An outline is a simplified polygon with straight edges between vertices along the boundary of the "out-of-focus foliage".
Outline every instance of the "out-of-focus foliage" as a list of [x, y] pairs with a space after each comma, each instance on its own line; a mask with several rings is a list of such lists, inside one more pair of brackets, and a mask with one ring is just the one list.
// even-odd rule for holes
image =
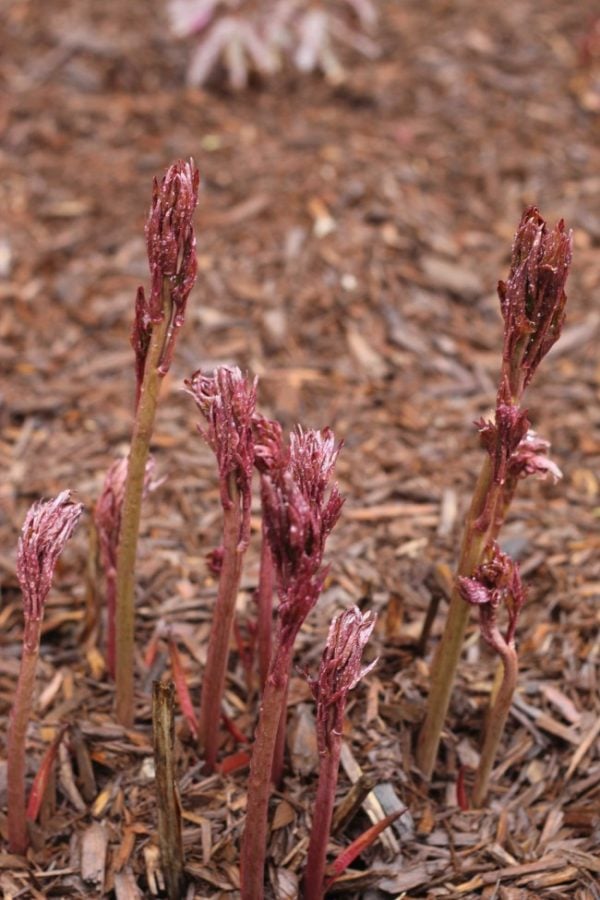
[[372, 35], [377, 24], [378, 14], [375, 0], [169, 0], [168, 8], [171, 26], [175, 34], [182, 37], [198, 35], [200, 41], [193, 52], [188, 71], [188, 83], [201, 86], [224, 67], [231, 87], [240, 89], [246, 86], [251, 71], [268, 78], [290, 63], [301, 72], [321, 71], [333, 84], [343, 81], [345, 72], [337, 53], [343, 45], [368, 58], [375, 58], [380, 50]]

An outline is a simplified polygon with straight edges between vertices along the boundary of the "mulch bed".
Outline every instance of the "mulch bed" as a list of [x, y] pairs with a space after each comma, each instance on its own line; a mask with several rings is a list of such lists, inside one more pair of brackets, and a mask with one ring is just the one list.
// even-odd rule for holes
[[[18, 670], [22, 619], [13, 552], [25, 511], [32, 501], [70, 487], [86, 505], [87, 518], [64, 555], [46, 613], [28, 765], [32, 775], [60, 722], [72, 726], [58, 761], [55, 787], [34, 830], [27, 863], [0, 851], [0, 885], [6, 898], [160, 896], [150, 720], [151, 681], [168, 672], [168, 653], [161, 641], [150, 666], [145, 652], [156, 633], [168, 626], [176, 633], [193, 697], [197, 700], [216, 585], [203, 558], [218, 542], [220, 517], [215, 466], [196, 431], [197, 412], [180, 385], [194, 369], [229, 362], [260, 375], [259, 407], [285, 425], [332, 426], [345, 445], [336, 471], [347, 505], [329, 545], [330, 572], [325, 593], [297, 643], [297, 665], [315, 670], [333, 611], [354, 603], [380, 616], [371, 647], [380, 664], [350, 699], [340, 799], [361, 771], [373, 777], [375, 800], [386, 813], [400, 803], [409, 809], [333, 889], [344, 898], [599, 898], [600, 832], [599, 642], [600, 556], [599, 175], [600, 48], [590, 38], [597, 10], [593, 2], [383, 2], [382, 57], [373, 63], [351, 61], [347, 82], [338, 87], [290, 73], [241, 95], [185, 88], [185, 48], [168, 37], [163, 3], [17, 0], [3, 4], [0, 43], [1, 124], [0, 321], [1, 610], [0, 711], [6, 722]], [[473, 621], [433, 784], [428, 792], [414, 764], [413, 745], [426, 698], [431, 651], [444, 622], [440, 611], [424, 653], [418, 639], [431, 597], [446, 595], [469, 495], [482, 455], [472, 422], [493, 407], [502, 327], [494, 285], [506, 273], [512, 236], [523, 208], [533, 202], [552, 223], [562, 216], [576, 233], [567, 328], [528, 392], [529, 415], [565, 476], [558, 485], [523, 484], [503, 534], [503, 546], [519, 559], [529, 594], [519, 627], [520, 681], [485, 811], [460, 810], [456, 782], [464, 768], [467, 793], [495, 664]], [[113, 686], [103, 670], [101, 634], [94, 613], [103, 585], [87, 559], [89, 517], [109, 463], [129, 447], [134, 377], [128, 339], [136, 287], [147, 280], [143, 228], [152, 177], [175, 158], [193, 155], [202, 172], [203, 188], [197, 218], [199, 274], [172, 371], [164, 386], [152, 448], [164, 483], [145, 503], [138, 573], [138, 701], [135, 730], [125, 731], [113, 721]], [[205, 778], [185, 722], [177, 722], [189, 897], [235, 897], [239, 884], [238, 845], [245, 814], [245, 771]], [[316, 760], [310, 692], [298, 674], [290, 691], [288, 763], [283, 789], [274, 796], [268, 877], [274, 897], [297, 897], [309, 829]], [[252, 734], [257, 706], [235, 651], [226, 696], [227, 711], [246, 735]], [[251, 621], [258, 568], [258, 517], [239, 598], [239, 622]], [[364, 809], [332, 837], [338, 851], [371, 823]], [[223, 756], [240, 749], [228, 734]]]

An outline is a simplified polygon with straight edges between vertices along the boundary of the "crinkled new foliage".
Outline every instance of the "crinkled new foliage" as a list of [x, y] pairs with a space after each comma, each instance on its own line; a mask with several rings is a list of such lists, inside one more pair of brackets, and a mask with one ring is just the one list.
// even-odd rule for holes
[[[507, 554], [501, 551], [494, 541], [488, 549], [486, 561], [477, 568], [473, 577], [461, 577], [457, 579], [459, 591], [463, 599], [472, 605], [478, 606], [480, 610], [480, 625], [482, 636], [493, 649], [502, 654], [504, 646], [513, 642], [519, 613], [525, 600], [525, 595], [518, 564]], [[507, 630], [503, 638], [498, 631], [497, 620], [497, 611], [503, 604], [506, 609], [508, 620]]]
[[82, 503], [72, 503], [69, 490], [60, 493], [54, 500], [38, 501], [31, 506], [26, 516], [22, 529], [17, 551], [16, 572], [23, 595], [23, 606], [25, 619], [33, 622], [41, 620], [45, 603], [50, 590], [57, 560], [77, 524], [83, 509]]
[[170, 166], [160, 182], [154, 178], [152, 202], [145, 230], [147, 250], [151, 280], [150, 294], [147, 298], [143, 287], [138, 288], [131, 340], [136, 359], [137, 393], [138, 401], [153, 326], [162, 321], [165, 314], [164, 290], [168, 290], [170, 295], [170, 319], [159, 368], [160, 373], [165, 375], [171, 364], [177, 332], [183, 324], [187, 299], [195, 281], [197, 269], [195, 236], [192, 220], [198, 197], [199, 173], [192, 160], [177, 162]]
[[559, 338], [564, 323], [566, 302], [565, 285], [572, 258], [572, 233], [566, 231], [562, 219], [551, 231], [535, 206], [524, 211], [513, 245], [511, 266], [507, 281], [498, 283], [498, 291], [505, 325], [503, 355], [505, 374], [508, 379], [512, 396], [516, 399], [531, 380], [541, 360]]
[[[116, 575], [117, 551], [128, 464], [128, 458], [124, 457], [113, 462], [107, 471], [102, 490], [95, 507], [93, 516], [98, 535], [100, 554], [105, 575]], [[152, 480], [155, 467], [155, 462], [151, 457], [146, 464], [144, 483], [144, 494], [155, 489], [159, 483]]]
[[251, 497], [251, 484], [254, 456], [253, 420], [255, 413], [257, 380], [244, 376], [238, 367], [218, 367], [212, 376], [204, 375], [199, 369], [185, 383], [187, 391], [191, 394], [206, 422], [206, 427], [198, 426], [199, 431], [216, 456], [219, 472], [221, 501], [225, 509], [230, 509], [232, 501], [229, 486], [229, 478], [234, 475], [242, 506], [242, 522], [240, 543], [245, 546], [249, 540]]
[[318, 599], [325, 574], [321, 569], [326, 540], [339, 518], [343, 501], [336, 484], [327, 490], [339, 448], [335, 448], [333, 435], [328, 429], [323, 432], [297, 430], [290, 446], [290, 460], [287, 467], [276, 467], [262, 478], [262, 499], [266, 533], [275, 567], [280, 600], [279, 609], [282, 646], [290, 646], [304, 620]]
[[364, 614], [355, 606], [337, 615], [330, 627], [317, 678], [311, 681], [311, 687], [317, 703], [317, 736], [319, 752], [324, 753], [330, 749], [332, 739], [341, 734], [347, 695], [375, 665], [377, 660], [363, 667], [361, 663], [363, 651], [375, 626], [376, 615], [370, 611]]

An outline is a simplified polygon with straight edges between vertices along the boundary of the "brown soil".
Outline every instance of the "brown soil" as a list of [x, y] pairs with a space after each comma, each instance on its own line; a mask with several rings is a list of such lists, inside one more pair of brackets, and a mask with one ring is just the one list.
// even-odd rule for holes
[[[349, 704], [346, 743], [357, 764], [374, 778], [384, 811], [405, 803], [409, 812], [356, 862], [339, 889], [343, 897], [597, 898], [600, 867], [599, 645], [600, 539], [599, 193], [599, 43], [591, 38], [594, 2], [383, 1], [382, 55], [377, 63], [351, 62], [347, 83], [338, 88], [290, 73], [239, 96], [184, 88], [185, 49], [169, 37], [162, 1], [17, 0], [3, 3], [0, 43], [1, 125], [0, 321], [2, 494], [0, 712], [8, 715], [18, 669], [22, 620], [13, 553], [25, 511], [33, 500], [70, 487], [86, 505], [87, 517], [64, 555], [47, 608], [39, 674], [40, 693], [29, 737], [28, 767], [32, 776], [60, 722], [71, 726], [26, 862], [0, 852], [0, 885], [6, 898], [125, 896], [155, 896], [157, 858], [149, 699], [152, 680], [169, 671], [163, 643], [150, 669], [143, 657], [159, 623], [175, 626], [192, 694], [197, 701], [215, 586], [203, 560], [219, 535], [218, 487], [212, 457], [196, 432], [197, 413], [180, 384], [194, 369], [229, 361], [260, 375], [260, 408], [286, 425], [332, 426], [345, 445], [337, 470], [347, 507], [328, 548], [332, 567], [325, 594], [298, 642], [297, 663], [314, 671], [333, 610], [355, 603], [380, 615], [372, 650], [381, 661]], [[528, 392], [529, 415], [565, 474], [561, 484], [523, 484], [503, 534], [503, 544], [520, 560], [529, 595], [519, 628], [520, 682], [485, 812], [459, 810], [455, 790], [463, 766], [468, 792], [494, 666], [473, 622], [433, 784], [427, 794], [411, 752], [427, 692], [431, 649], [443, 625], [443, 604], [424, 657], [416, 646], [426, 610], [455, 564], [461, 524], [482, 453], [472, 423], [494, 403], [502, 331], [494, 285], [506, 272], [512, 235], [523, 208], [534, 202], [551, 222], [562, 216], [575, 232], [566, 332]], [[138, 577], [138, 705], [135, 731], [119, 729], [112, 716], [113, 686], [103, 670], [101, 629], [89, 627], [90, 586], [102, 587], [87, 571], [89, 516], [110, 461], [128, 450], [134, 383], [129, 337], [136, 286], [147, 281], [143, 229], [151, 182], [174, 158], [194, 156], [204, 182], [197, 219], [199, 274], [171, 375], [165, 383], [152, 449], [165, 484], [145, 502]], [[244, 824], [246, 772], [205, 778], [183, 720], [178, 726], [185, 851], [192, 898], [237, 896], [239, 837]], [[274, 798], [268, 874], [274, 897], [297, 897], [310, 822], [315, 760], [309, 691], [299, 676], [291, 688], [288, 768], [283, 788]], [[226, 708], [241, 730], [251, 735], [256, 709], [234, 652]], [[252, 617], [259, 553], [255, 533], [238, 603], [241, 623]], [[362, 810], [332, 841], [336, 853], [371, 823]], [[93, 775], [76, 759], [77, 724]], [[348, 773], [340, 773], [340, 798], [349, 790]], [[227, 736], [223, 756], [240, 748]]]

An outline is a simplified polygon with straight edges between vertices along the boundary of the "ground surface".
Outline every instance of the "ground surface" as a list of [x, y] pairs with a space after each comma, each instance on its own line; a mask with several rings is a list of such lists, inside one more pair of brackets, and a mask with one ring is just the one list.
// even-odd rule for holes
[[[586, 38], [593, 23], [593, 2], [385, 2], [381, 60], [355, 65], [342, 88], [290, 75], [240, 96], [184, 88], [185, 51], [169, 38], [161, 2], [2, 0], [0, 150], [1, 503], [0, 713], [8, 714], [18, 666], [21, 615], [13, 552], [24, 511], [33, 500], [70, 486], [86, 504], [87, 517], [65, 555], [47, 611], [35, 720], [30, 730], [29, 765], [32, 775], [59, 722], [78, 723], [94, 774], [83, 780], [73, 755], [63, 749], [55, 801], [46, 802], [27, 863], [0, 853], [0, 884], [6, 897], [101, 896], [97, 885], [82, 882], [82, 848], [103, 866], [102, 841], [109, 839], [104, 891], [151, 897], [156, 853], [148, 688], [169, 666], [163, 644], [150, 671], [142, 658], [158, 623], [176, 625], [193, 696], [197, 699], [215, 586], [202, 559], [219, 538], [218, 492], [211, 456], [195, 432], [196, 413], [180, 382], [197, 367], [233, 362], [260, 375], [260, 407], [287, 425], [331, 426], [346, 443], [337, 469], [347, 508], [330, 544], [331, 575], [325, 595], [298, 642], [298, 664], [315, 667], [332, 611], [352, 603], [377, 610], [379, 666], [349, 705], [347, 744], [356, 762], [375, 778], [384, 808], [409, 806], [396, 831], [365, 854], [341, 896], [598, 898], [600, 829], [599, 693], [600, 499], [599, 240], [598, 43]], [[464, 765], [468, 789], [494, 664], [473, 628], [429, 797], [413, 764], [412, 745], [426, 696], [431, 647], [419, 658], [416, 646], [426, 608], [455, 561], [461, 523], [482, 454], [471, 423], [493, 405], [502, 331], [494, 284], [506, 271], [511, 238], [522, 209], [535, 202], [551, 222], [562, 215], [576, 232], [567, 332], [530, 389], [528, 404], [535, 428], [549, 440], [565, 478], [560, 485], [524, 484], [504, 533], [504, 544], [520, 559], [530, 594], [519, 630], [522, 677], [498, 763], [487, 812], [460, 811], [455, 801], [458, 771]], [[197, 220], [200, 273], [172, 372], [164, 387], [153, 447], [163, 484], [146, 502], [139, 562], [139, 707], [135, 732], [125, 733], [112, 722], [113, 687], [102, 670], [99, 631], [86, 628], [87, 523], [109, 462], [128, 449], [134, 382], [128, 338], [136, 286], [147, 279], [142, 233], [152, 177], [176, 157], [196, 158], [204, 183]], [[202, 778], [193, 745], [182, 726], [180, 756], [190, 897], [234, 897], [239, 880], [237, 848], [244, 817], [245, 773]], [[278, 897], [297, 895], [314, 788], [310, 698], [299, 677], [290, 694], [290, 758], [285, 784], [277, 798], [268, 877]], [[251, 735], [254, 711], [236, 655], [226, 702], [239, 727]], [[258, 548], [253, 543], [243, 580], [239, 617], [251, 616]], [[338, 851], [370, 823], [362, 811], [334, 840]], [[348, 775], [341, 772], [340, 797], [348, 792]], [[223, 755], [239, 749], [229, 737]]]

